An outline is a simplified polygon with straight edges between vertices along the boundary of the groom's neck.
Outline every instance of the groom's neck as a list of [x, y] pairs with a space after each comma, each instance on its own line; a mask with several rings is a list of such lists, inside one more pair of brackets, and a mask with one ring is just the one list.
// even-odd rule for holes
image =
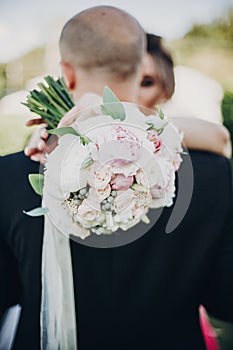
[[122, 81], [118, 81], [103, 79], [93, 79], [93, 81], [90, 77], [87, 79], [79, 79], [76, 89], [73, 92], [74, 98], [76, 102], [85, 94], [90, 92], [95, 93], [101, 96], [103, 95], [103, 90], [106, 85], [116, 94], [118, 98], [122, 101], [137, 103], [138, 97], [139, 84], [140, 78], [136, 77]]

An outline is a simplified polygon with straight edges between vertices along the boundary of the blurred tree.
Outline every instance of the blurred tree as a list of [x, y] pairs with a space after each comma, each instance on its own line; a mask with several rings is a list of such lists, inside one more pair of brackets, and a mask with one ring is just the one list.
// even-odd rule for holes
[[232, 143], [233, 145], [233, 92], [226, 91], [224, 95], [224, 97], [222, 101], [222, 109], [223, 121], [224, 125], [228, 128], [229, 131], [231, 136]]
[[6, 65], [4, 64], [0, 64], [0, 98], [5, 95], [6, 91]]
[[187, 38], [192, 38], [196, 37], [201, 38], [209, 38], [227, 41], [229, 42], [229, 44], [233, 46], [233, 8], [230, 8], [226, 13], [226, 14], [218, 18], [211, 23], [209, 24], [194, 24], [192, 28], [185, 36]]

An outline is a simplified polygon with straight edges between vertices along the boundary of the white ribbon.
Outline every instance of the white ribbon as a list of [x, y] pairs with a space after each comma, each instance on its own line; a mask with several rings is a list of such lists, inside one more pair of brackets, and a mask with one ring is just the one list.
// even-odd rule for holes
[[41, 312], [41, 350], [78, 350], [77, 340], [74, 294], [73, 276], [69, 238], [63, 235], [51, 222], [47, 215], [45, 216], [43, 250], [42, 253], [42, 289]]

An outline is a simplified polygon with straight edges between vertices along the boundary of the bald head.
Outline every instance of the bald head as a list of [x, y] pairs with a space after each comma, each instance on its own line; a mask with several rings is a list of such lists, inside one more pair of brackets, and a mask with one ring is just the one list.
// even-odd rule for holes
[[138, 67], [141, 62], [144, 51], [145, 40], [143, 31], [141, 27], [135, 19], [127, 13], [119, 9], [108, 6], [100, 6], [88, 9], [76, 15], [67, 22], [62, 31], [60, 39], [60, 49], [62, 61], [70, 63], [77, 68], [81, 68], [87, 70], [94, 70], [99, 68], [113, 77], [124, 78], [124, 79], [136, 74]]

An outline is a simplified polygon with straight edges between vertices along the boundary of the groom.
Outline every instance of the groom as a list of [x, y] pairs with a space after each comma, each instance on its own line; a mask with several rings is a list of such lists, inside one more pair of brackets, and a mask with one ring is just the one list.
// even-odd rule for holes
[[[218, 317], [233, 322], [233, 272], [232, 175], [228, 160], [222, 157], [209, 153], [193, 152], [194, 188], [191, 203], [181, 224], [170, 234], [165, 234], [165, 229], [173, 208], [165, 209], [156, 225], [145, 235], [133, 243], [118, 248], [104, 249], [91, 248], [71, 241], [71, 243], [79, 350], [102, 349], [120, 349], [201, 350], [205, 348], [199, 325], [198, 308], [201, 304]], [[27, 173], [38, 172], [38, 166], [20, 153], [0, 159], [2, 172], [0, 176], [0, 190], [2, 205], [0, 220], [0, 266], [2, 287], [0, 291], [0, 303], [2, 312], [9, 306], [19, 302], [22, 306], [22, 313], [14, 349], [39, 349], [40, 268], [43, 227], [42, 219], [27, 217], [21, 212], [39, 206], [40, 198], [33, 193], [27, 181]], [[135, 20], [124, 12], [110, 7], [97, 7], [83, 12], [71, 19], [63, 29], [60, 42], [63, 72], [68, 86], [77, 100], [87, 92], [102, 93], [103, 87], [106, 83], [123, 100], [136, 102], [141, 59], [144, 45], [143, 32]]]

